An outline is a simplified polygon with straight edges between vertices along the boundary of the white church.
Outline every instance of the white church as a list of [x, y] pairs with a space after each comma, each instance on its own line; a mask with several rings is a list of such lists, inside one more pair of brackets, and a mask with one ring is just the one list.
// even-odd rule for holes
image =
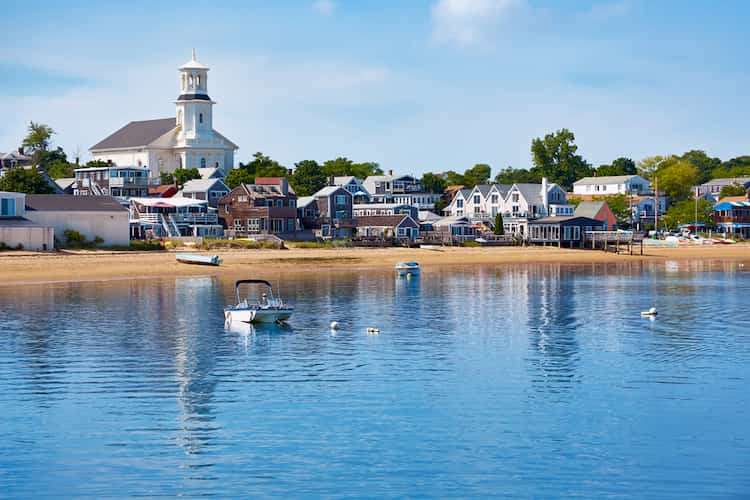
[[234, 153], [239, 147], [213, 129], [212, 113], [214, 104], [207, 92], [207, 77], [209, 68], [199, 63], [193, 50], [192, 59], [180, 67], [180, 94], [176, 101], [176, 118], [169, 118], [131, 122], [90, 148], [94, 160], [110, 161], [119, 166], [149, 166], [151, 177], [157, 177], [162, 172], [171, 172], [178, 168], [217, 168], [224, 174], [228, 173], [234, 166]]

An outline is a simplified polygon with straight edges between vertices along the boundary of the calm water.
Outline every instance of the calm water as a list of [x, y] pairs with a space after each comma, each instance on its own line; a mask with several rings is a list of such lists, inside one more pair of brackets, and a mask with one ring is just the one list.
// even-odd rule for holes
[[[247, 496], [360, 496], [746, 498], [750, 496], [750, 328], [748, 324], [750, 264], [669, 264], [565, 268], [554, 265], [443, 270], [427, 269], [419, 280], [397, 280], [391, 272], [370, 272], [265, 276], [280, 283], [284, 297], [298, 306], [290, 328], [267, 327], [245, 332], [224, 330], [222, 308], [232, 297], [231, 281], [207, 278], [0, 288], [0, 497]], [[653, 304], [661, 311], [655, 322], [638, 315]], [[335, 319], [343, 326], [335, 335], [327, 327]], [[367, 335], [368, 326], [381, 328], [380, 335]]]

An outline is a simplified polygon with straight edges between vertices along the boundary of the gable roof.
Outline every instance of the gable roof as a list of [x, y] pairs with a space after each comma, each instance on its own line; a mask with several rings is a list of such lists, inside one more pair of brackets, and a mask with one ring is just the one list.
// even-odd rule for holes
[[594, 218], [605, 205], [608, 207], [607, 203], [603, 201], [582, 201], [576, 208], [574, 212], [574, 216], [579, 217], [583, 217]]
[[207, 167], [205, 168], [198, 168], [199, 173], [202, 179], [220, 178], [223, 177], [222, 173], [219, 168], [215, 167]]
[[160, 137], [176, 128], [176, 123], [175, 118], [160, 119], [140, 121], [132, 121], [112, 134], [90, 148], [91, 151], [140, 147], [150, 144]]
[[344, 192], [351, 197], [351, 193], [340, 186], [325, 186], [311, 196], [317, 198], [325, 196], [327, 197], [339, 190]]
[[358, 227], [363, 227], [367, 226], [376, 227], [396, 227], [410, 220], [412, 227], [418, 227], [418, 223], [407, 214], [400, 214], [398, 215], [365, 216], [358, 216], [354, 218]]
[[127, 211], [116, 199], [110, 196], [82, 196], [51, 194], [30, 194], [26, 196], [26, 211], [103, 211], [107, 212], [116, 211]]
[[593, 226], [602, 224], [603, 222], [592, 218], [574, 215], [575, 216], [555, 216], [529, 220], [527, 225], [538, 224], [552, 224], [569, 223], [572, 225], [589, 225]]
[[634, 174], [634, 175], [613, 176], [585, 177], [578, 180], [573, 183], [575, 185], [583, 185], [606, 184], [617, 184], [622, 183], [628, 180], [639, 176]]
[[297, 201], [297, 208], [302, 208], [306, 207], [316, 200], [314, 196], [305, 196], [303, 197], [299, 197]]
[[220, 184], [220, 188], [225, 191], [231, 191], [224, 183], [221, 179], [215, 178], [210, 178], [208, 179], [193, 179], [186, 182], [183, 186], [182, 191], [183, 193], [190, 192], [206, 192], [208, 191], [217, 184]]
[[[524, 198], [528, 204], [536, 204], [543, 203], [543, 199], [541, 194], [542, 184], [518, 183], [513, 185], [513, 186], [509, 192], [510, 192], [514, 186]], [[547, 188], [549, 189], [555, 184], [552, 184]]]
[[740, 185], [747, 187], [750, 183], [750, 177], [734, 177], [732, 178], [719, 178], [710, 180], [700, 185], [702, 187], [717, 186], [724, 186], [731, 185], [735, 184]]

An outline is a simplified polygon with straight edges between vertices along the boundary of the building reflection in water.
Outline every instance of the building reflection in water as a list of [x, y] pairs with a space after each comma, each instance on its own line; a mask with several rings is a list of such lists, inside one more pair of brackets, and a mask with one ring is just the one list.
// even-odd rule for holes
[[529, 364], [533, 385], [536, 389], [553, 392], [566, 390], [576, 379], [576, 370], [579, 360], [579, 345], [576, 335], [576, 330], [579, 325], [579, 320], [577, 316], [574, 285], [577, 276], [572, 273], [561, 273], [560, 265], [547, 265], [543, 266], [529, 266], [526, 270], [529, 274], [528, 287], [520, 293], [526, 293], [526, 300], [528, 304], [528, 325], [530, 348]]

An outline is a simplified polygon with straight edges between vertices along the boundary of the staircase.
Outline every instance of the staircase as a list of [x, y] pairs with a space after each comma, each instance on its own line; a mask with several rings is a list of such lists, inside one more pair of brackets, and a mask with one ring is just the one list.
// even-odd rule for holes
[[181, 236], [179, 229], [175, 222], [170, 218], [161, 215], [162, 226], [169, 237], [177, 237]]

